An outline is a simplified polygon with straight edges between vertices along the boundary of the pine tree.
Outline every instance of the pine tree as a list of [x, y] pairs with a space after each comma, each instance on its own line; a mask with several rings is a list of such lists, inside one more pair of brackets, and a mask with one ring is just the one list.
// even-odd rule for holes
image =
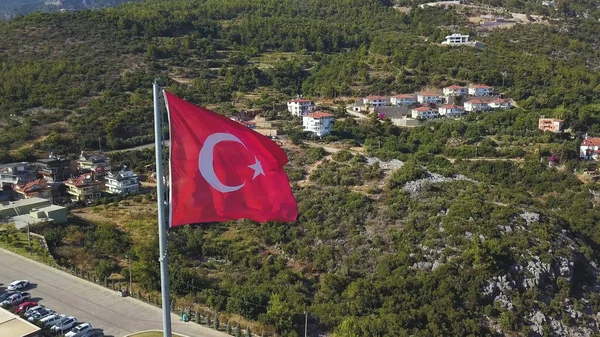
[[230, 335], [231, 335], [232, 331], [232, 327], [231, 322], [228, 322], [226, 328], [227, 334]]
[[215, 319], [214, 324], [214, 328], [217, 330], [219, 330], [220, 326], [220, 323], [218, 315]]
[[252, 335], [250, 327], [248, 326], [246, 330], [246, 337], [252, 337]]
[[236, 337], [242, 337], [242, 335], [241, 330], [239, 322], [236, 326]]

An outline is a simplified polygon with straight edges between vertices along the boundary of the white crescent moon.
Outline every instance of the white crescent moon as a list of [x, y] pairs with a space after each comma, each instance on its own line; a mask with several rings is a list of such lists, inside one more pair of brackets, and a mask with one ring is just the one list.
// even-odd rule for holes
[[235, 186], [229, 186], [222, 183], [215, 174], [214, 168], [213, 157], [214, 147], [219, 143], [225, 141], [234, 141], [246, 147], [238, 138], [228, 133], [214, 133], [207, 137], [199, 153], [198, 165], [200, 173], [203, 177], [213, 188], [222, 193], [232, 192], [240, 189], [244, 187], [245, 183]]

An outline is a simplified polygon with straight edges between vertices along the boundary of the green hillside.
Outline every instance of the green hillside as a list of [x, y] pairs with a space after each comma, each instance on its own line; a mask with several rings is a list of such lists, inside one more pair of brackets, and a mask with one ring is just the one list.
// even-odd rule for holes
[[[43, 152], [76, 153], [83, 149], [118, 149], [152, 142], [151, 82], [158, 78], [173, 93], [227, 115], [250, 109], [283, 120], [291, 140], [284, 146], [291, 160], [288, 171], [301, 212], [295, 224], [238, 222], [188, 226], [169, 232], [172, 284], [175, 300], [206, 306], [224, 316], [252, 323], [255, 331], [294, 337], [302, 333], [305, 311], [310, 313], [310, 332], [338, 336], [468, 336], [591, 335], [599, 333], [596, 313], [600, 310], [598, 257], [600, 238], [597, 183], [580, 173], [596, 169], [598, 164], [578, 161], [578, 146], [584, 134], [600, 135], [600, 82], [597, 20], [556, 14], [551, 20], [522, 23], [506, 29], [484, 30], [469, 21], [481, 8], [395, 8], [392, 2], [375, 0], [177, 0], [133, 3], [105, 10], [29, 15], [0, 24], [0, 162], [26, 159]], [[125, 272], [124, 255], [133, 256], [134, 282], [146, 293], [159, 291], [155, 203], [148, 197], [118, 202], [101, 201], [95, 207], [77, 210], [70, 225], [39, 228], [63, 265], [85, 269], [101, 277]], [[425, 123], [417, 128], [400, 128], [372, 117], [358, 121], [346, 115], [342, 105], [364, 95], [406, 93], [468, 82], [491, 85], [518, 104], [516, 109]], [[300, 134], [282, 104], [297, 94], [333, 104], [328, 108], [338, 116], [332, 135], [317, 144]], [[469, 33], [485, 48], [448, 48], [439, 44], [447, 34], [456, 32]], [[562, 118], [570, 131], [564, 134], [545, 134], [536, 129], [539, 116]], [[151, 151], [114, 154], [114, 163], [127, 163], [137, 169], [154, 160]]]

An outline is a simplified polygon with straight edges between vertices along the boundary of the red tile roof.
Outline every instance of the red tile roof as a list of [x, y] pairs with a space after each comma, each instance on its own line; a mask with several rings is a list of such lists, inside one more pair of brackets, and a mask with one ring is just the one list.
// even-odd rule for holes
[[47, 186], [47, 181], [44, 179], [36, 179], [38, 180], [31, 181], [26, 184], [22, 185], [19, 185], [15, 186], [15, 189], [20, 192], [27, 193], [28, 193], [32, 192], [32, 188], [37, 185], [39, 185], [41, 190], [47, 189], [51, 189], [51, 188]]
[[92, 175], [90, 174], [84, 174], [80, 176], [75, 178], [71, 178], [65, 182], [65, 185], [69, 185], [73, 186], [80, 187], [99, 184], [99, 182], [95, 181], [92, 180]]
[[311, 100], [305, 99], [294, 99], [289, 102], [301, 103], [312, 102]]
[[582, 141], [581, 146], [600, 146], [600, 138], [594, 137], [587, 137]]
[[506, 99], [497, 99], [493, 100], [489, 103], [497, 103], [499, 104], [510, 103], [510, 100]]
[[410, 98], [414, 99], [415, 97], [415, 95], [407, 94], [401, 94], [393, 96], [395, 98]]
[[417, 111], [422, 112], [426, 111], [435, 110], [428, 107], [424, 106], [420, 107], [411, 109]]
[[565, 121], [561, 119], [547, 118], [540, 118], [539, 121], [544, 122], [563, 122]]
[[439, 107], [441, 108], [452, 109], [464, 109], [463, 106], [459, 106], [454, 104], [449, 104], [445, 105]]
[[312, 112], [314, 113], [310, 113], [303, 116], [306, 117], [310, 117], [316, 119], [324, 118], [329, 117], [334, 117], [334, 115], [332, 114], [327, 113], [323, 112]]
[[465, 87], [456, 85], [452, 85], [452, 86], [447, 87], [444, 89], [450, 89], [454, 90], [459, 89], [465, 89]]
[[371, 95], [373, 96], [367, 96], [366, 99], [371, 100], [381, 100], [381, 99], [385, 100], [387, 98], [384, 96], [377, 96]]
[[422, 92], [424, 93], [420, 93], [419, 95], [424, 96], [439, 96], [439, 94], [434, 92]]

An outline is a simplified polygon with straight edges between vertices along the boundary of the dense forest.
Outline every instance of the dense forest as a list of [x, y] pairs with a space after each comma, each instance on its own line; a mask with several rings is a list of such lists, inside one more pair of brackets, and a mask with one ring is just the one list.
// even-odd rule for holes
[[[393, 8], [401, 2], [378, 0], [181, 0], [163, 1], [153, 0], [103, 10], [28, 15], [0, 23], [0, 162], [29, 159], [44, 152], [77, 153], [82, 149], [120, 149], [152, 142], [151, 82], [156, 78], [176, 95], [228, 115], [251, 109], [277, 117], [285, 100], [298, 94], [317, 99], [333, 99], [335, 107], [362, 95], [404, 93], [452, 84], [485, 83], [517, 101], [518, 109], [423, 124], [406, 130], [375, 118], [357, 121], [339, 112], [333, 133], [319, 144], [344, 149], [333, 154], [309, 141], [291, 125], [288, 171], [301, 214], [295, 224], [238, 222], [187, 226], [169, 232], [174, 297], [203, 304], [212, 310], [253, 321], [270, 334], [297, 336], [303, 324], [303, 312], [310, 312], [310, 333], [340, 336], [566, 336], [599, 332], [594, 314], [600, 310], [598, 251], [600, 237], [597, 184], [581, 178], [584, 170], [595, 169], [595, 165], [578, 161], [578, 145], [583, 134], [600, 135], [600, 84], [597, 13], [584, 1], [561, 2], [574, 10], [554, 13], [550, 24], [520, 24], [509, 29], [481, 31], [459, 9], [410, 6], [409, 11]], [[150, 293], [159, 289], [153, 195], [122, 201], [102, 200], [92, 208], [72, 211], [76, 216], [67, 226], [37, 227], [63, 265], [88, 269], [103, 278], [121, 272], [123, 256], [133, 256], [134, 282]], [[485, 48], [448, 48], [439, 44], [448, 33], [467, 32], [485, 44]], [[114, 153], [113, 160], [139, 169], [152, 162], [152, 151]], [[535, 128], [541, 115], [564, 118], [569, 134], [544, 134]], [[529, 1], [480, 2], [536, 14]], [[90, 212], [96, 217], [106, 215], [106, 222], [81, 221]], [[589, 15], [576, 15], [589, 8]]]

